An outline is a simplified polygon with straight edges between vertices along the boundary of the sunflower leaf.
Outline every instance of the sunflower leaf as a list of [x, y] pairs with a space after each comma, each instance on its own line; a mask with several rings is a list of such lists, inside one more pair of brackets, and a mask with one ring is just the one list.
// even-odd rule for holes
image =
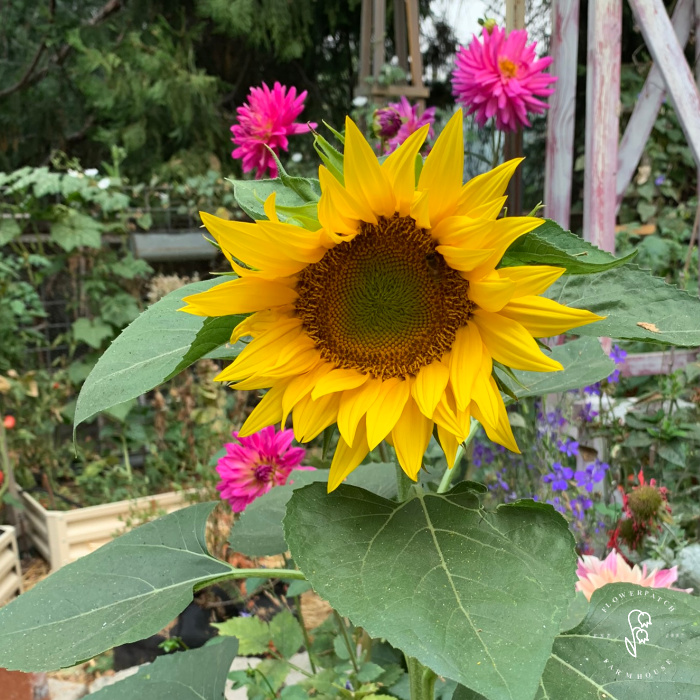
[[74, 430], [82, 422], [111, 407], [142, 395], [178, 373], [202, 357], [228, 342], [232, 330], [243, 317], [235, 316], [207, 319], [187, 313], [177, 313], [183, 306], [183, 297], [207, 290], [229, 279], [216, 278], [187, 285], [170, 293], [141, 313], [113, 342], [102, 355], [86, 380], [78, 397], [74, 420]]
[[336, 149], [322, 136], [314, 131], [314, 147], [319, 156], [332, 175], [344, 186], [344, 159], [343, 154]]
[[547, 296], [563, 304], [576, 308], [587, 309], [607, 318], [590, 325], [577, 328], [575, 334], [587, 336], [606, 336], [619, 339], [644, 341], [657, 344], [684, 347], [696, 347], [700, 345], [700, 299], [633, 265], [606, 271], [594, 276], [584, 275], [572, 275], [561, 278], [546, 292]]
[[288, 504], [284, 525], [292, 556], [318, 594], [373, 637], [380, 637], [445, 677], [470, 685], [492, 700], [532, 700], [574, 590], [576, 560], [573, 540], [564, 520], [549, 506], [525, 500], [488, 513], [480, 508], [477, 494], [463, 483], [446, 494], [427, 494], [415, 489], [412, 499], [399, 504], [346, 484], [328, 495], [323, 484], [316, 483], [294, 491]]
[[600, 272], [624, 265], [636, 256], [636, 251], [622, 258], [616, 258], [608, 252], [603, 251], [574, 234], [561, 228], [555, 221], [545, 219], [542, 225], [533, 231], [521, 237], [507, 249], [501, 264], [504, 267], [526, 265], [548, 265], [564, 267], [568, 274], [588, 274]]
[[[264, 212], [264, 203], [271, 193], [276, 192], [276, 204], [286, 207], [302, 207], [310, 202], [317, 201], [321, 193], [319, 180], [303, 178], [289, 178], [293, 180], [304, 180], [303, 184], [293, 188], [285, 184], [281, 179], [245, 180], [230, 180], [234, 187], [234, 195], [238, 204], [248, 216], [255, 220], [266, 220], [267, 218]], [[300, 191], [308, 194], [308, 199], [298, 193]]]

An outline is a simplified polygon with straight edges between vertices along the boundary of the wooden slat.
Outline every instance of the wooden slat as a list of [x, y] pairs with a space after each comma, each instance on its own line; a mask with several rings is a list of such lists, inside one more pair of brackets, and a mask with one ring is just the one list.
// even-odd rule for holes
[[621, 374], [628, 377], [633, 376], [645, 376], [669, 374], [690, 364], [696, 362], [700, 353], [697, 349], [683, 350], [673, 350], [628, 355], [620, 367]]
[[[700, 0], [695, 0], [694, 5], [694, 26], [695, 48], [696, 83], [700, 88]], [[698, 206], [700, 209], [700, 164], [697, 173], [697, 179]], [[698, 255], [698, 293], [700, 296], [700, 255]], [[696, 242], [699, 248], [700, 250], [700, 242]]]
[[420, 49], [419, 14], [417, 0], [405, 0], [408, 35], [408, 46], [411, 63], [411, 82], [414, 87], [423, 87], [423, 72], [422, 57]]
[[673, 100], [675, 109], [696, 163], [700, 165], [700, 95], [693, 75], [685, 58], [683, 50], [677, 39], [662, 0], [630, 0], [630, 4], [647, 46], [664, 79], [669, 93]]
[[615, 188], [619, 126], [618, 108], [620, 89], [620, 75], [622, 16], [622, 0], [597, 0], [589, 3], [587, 67], [587, 84], [584, 193], [583, 214], [583, 233], [586, 240], [609, 252], [614, 252], [615, 242], [615, 221], [616, 207]]
[[506, 30], [509, 32], [514, 29], [520, 29], [525, 27], [525, 0], [507, 0], [506, 5]]
[[[618, 155], [618, 168], [616, 184], [617, 210], [619, 208], [627, 188], [636, 170], [655, 122], [657, 115], [666, 95], [665, 82], [658, 66], [654, 64], [651, 68], [620, 143]], [[679, 0], [673, 13], [672, 25], [681, 47], [687, 44], [692, 24], [693, 0]]]
[[360, 63], [359, 68], [357, 94], [365, 94], [368, 87], [367, 79], [370, 75], [370, 71], [372, 30], [372, 0], [362, 0], [361, 11], [360, 53]]
[[407, 25], [405, 0], [394, 0], [393, 4], [394, 10], [394, 20], [395, 48], [399, 66], [408, 74], [410, 70], [408, 59], [408, 44]]
[[554, 0], [552, 7], [552, 44], [551, 49], [553, 60], [550, 69], [551, 74], [558, 77], [558, 81], [554, 84], [555, 92], [549, 99], [550, 107], [548, 111], [545, 174], [545, 214], [568, 230], [570, 226], [570, 216], [573, 169], [575, 113], [580, 0]]
[[381, 70], [386, 61], [385, 39], [386, 29], [386, 0], [374, 0], [373, 5], [373, 25], [372, 48], [372, 74], [376, 80], [381, 74]]

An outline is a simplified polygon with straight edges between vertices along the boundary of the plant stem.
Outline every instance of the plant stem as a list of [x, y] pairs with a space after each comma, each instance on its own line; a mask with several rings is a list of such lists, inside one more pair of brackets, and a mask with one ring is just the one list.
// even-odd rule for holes
[[437, 676], [432, 670], [422, 665], [417, 659], [406, 656], [409, 678], [410, 696], [411, 700], [434, 700], [434, 688]]
[[309, 659], [311, 669], [314, 675], [317, 671], [311, 650], [311, 642], [306, 625], [305, 627], [300, 594], [294, 598], [296, 605], [297, 613], [302, 630], [305, 645]]
[[195, 592], [222, 581], [234, 579], [251, 578], [279, 578], [287, 580], [307, 580], [302, 571], [284, 568], [252, 568], [250, 569], [234, 569], [230, 572], [215, 579], [204, 582], [194, 586], [194, 592]]
[[455, 462], [452, 468], [448, 466], [442, 478], [437, 490], [438, 493], [444, 493], [448, 491], [457, 466], [464, 455], [468, 447], [473, 440], [478, 430], [480, 423], [472, 417], [470, 427], [470, 431], [466, 439], [458, 448], [456, 455]]
[[333, 612], [337, 625], [342, 635], [349, 654], [352, 665], [356, 674], [359, 673], [359, 669], [356, 656], [356, 649], [353, 648], [347, 629], [343, 620], [339, 614], [334, 608]]

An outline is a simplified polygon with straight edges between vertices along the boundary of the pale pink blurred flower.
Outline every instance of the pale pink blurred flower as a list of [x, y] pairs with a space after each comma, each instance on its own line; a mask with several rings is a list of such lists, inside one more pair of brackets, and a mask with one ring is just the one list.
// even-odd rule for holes
[[678, 575], [676, 565], [670, 569], [655, 569], [648, 573], [646, 565], [641, 568], [635, 564], [632, 568], [618, 552], [612, 550], [608, 556], [603, 560], [591, 555], [585, 555], [579, 558], [577, 572], [579, 579], [576, 585], [576, 591], [582, 591], [589, 601], [594, 591], [609, 583], [624, 582], [652, 588], [665, 588], [690, 593], [693, 589], [681, 589], [675, 588], [671, 585], [676, 582]]
[[266, 147], [268, 146], [279, 156], [280, 149], [288, 151], [288, 136], [307, 132], [316, 127], [316, 123], [300, 124], [294, 122], [303, 109], [307, 92], [303, 91], [297, 96], [295, 87], [287, 88], [276, 81], [272, 90], [264, 83], [259, 87], [251, 88], [247, 103], [237, 109], [238, 123], [230, 127], [233, 134], [232, 141], [238, 146], [231, 154], [234, 159], [241, 159], [244, 172], [256, 171], [256, 179], [262, 178], [268, 170], [272, 178], [277, 177], [277, 169], [273, 157]]
[[385, 141], [385, 153], [391, 153], [412, 134], [424, 125], [429, 124], [428, 139], [434, 135], [433, 126], [435, 119], [435, 108], [433, 107], [424, 110], [422, 114], [418, 116], [418, 105], [411, 105], [405, 96], [401, 96], [399, 103], [389, 103], [386, 107], [376, 110], [374, 117], [374, 129], [375, 135]]
[[537, 59], [535, 53], [536, 42], [526, 46], [528, 37], [526, 30], [514, 30], [507, 34], [505, 29], [494, 27], [489, 31], [486, 27], [482, 31], [481, 38], [474, 36], [468, 47], [460, 47], [457, 54], [455, 68], [452, 75], [453, 93], [457, 101], [466, 108], [468, 114], [474, 114], [478, 125], [483, 126], [490, 117], [496, 117], [496, 128], [503, 131], [515, 131], [520, 126], [530, 126], [527, 113], [542, 114], [548, 105], [536, 98], [550, 96], [554, 91], [549, 85], [558, 79], [542, 71], [552, 63], [552, 57]]
[[275, 485], [284, 485], [293, 469], [313, 470], [313, 467], [299, 467], [306, 453], [304, 448], [290, 447], [293, 437], [293, 430], [282, 430], [277, 433], [272, 425], [248, 437], [239, 437], [235, 430], [232, 434], [239, 444], [225, 443], [226, 455], [219, 459], [216, 469], [222, 481], [217, 485], [222, 499], [228, 500], [234, 512], [241, 512], [254, 500], [270, 490]]

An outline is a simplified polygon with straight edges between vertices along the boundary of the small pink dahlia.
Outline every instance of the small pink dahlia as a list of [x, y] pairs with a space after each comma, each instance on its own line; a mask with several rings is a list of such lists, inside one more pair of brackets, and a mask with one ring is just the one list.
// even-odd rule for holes
[[399, 146], [412, 134], [426, 124], [430, 125], [428, 137], [432, 137], [434, 133], [432, 127], [435, 120], [435, 107], [427, 108], [419, 117], [417, 113], [418, 106], [410, 104], [406, 97], [401, 96], [399, 103], [388, 103], [387, 107], [381, 108], [375, 111], [374, 120], [374, 129], [375, 135], [385, 141], [386, 153], [391, 153]]
[[254, 500], [270, 490], [273, 485], [284, 485], [293, 469], [312, 470], [313, 467], [299, 467], [306, 453], [304, 448], [290, 447], [293, 437], [293, 430], [282, 430], [277, 433], [272, 425], [248, 437], [239, 437], [235, 430], [232, 434], [239, 444], [225, 443], [226, 455], [219, 459], [216, 469], [221, 479], [217, 487], [221, 494], [221, 498], [228, 500], [234, 512], [241, 512]]
[[476, 121], [482, 127], [494, 114], [496, 118], [496, 128], [503, 131], [515, 131], [520, 126], [530, 126], [527, 113], [542, 114], [548, 105], [535, 98], [549, 96], [555, 91], [549, 87], [558, 78], [542, 72], [553, 62], [551, 57], [536, 59], [535, 50], [536, 42], [526, 46], [528, 35], [526, 30], [513, 30], [506, 36], [506, 30], [495, 26], [489, 31], [485, 26], [479, 39], [475, 34], [468, 47], [460, 47], [457, 54], [455, 68], [452, 75], [453, 93], [457, 101], [466, 108], [468, 114], [475, 114]]
[[665, 588], [690, 593], [692, 589], [677, 589], [671, 585], [677, 581], [677, 567], [675, 566], [670, 569], [655, 569], [647, 574], [646, 564], [640, 569], [638, 565], [631, 567], [617, 551], [613, 550], [603, 561], [596, 556], [585, 555], [578, 560], [577, 574], [579, 579], [576, 585], [576, 591], [582, 591], [589, 601], [594, 591], [609, 583], [622, 582], [637, 584], [644, 587]]
[[267, 145], [279, 156], [280, 149], [288, 151], [288, 135], [306, 133], [317, 124], [299, 124], [294, 121], [302, 111], [307, 92], [303, 90], [297, 98], [295, 87], [287, 88], [276, 81], [272, 90], [264, 83], [259, 87], [251, 88], [247, 103], [237, 109], [238, 123], [231, 126], [233, 136], [232, 141], [238, 146], [231, 154], [234, 159], [241, 159], [244, 173], [256, 170], [256, 179], [260, 179], [269, 171], [271, 177], [277, 177], [277, 169], [273, 157], [266, 147]]

